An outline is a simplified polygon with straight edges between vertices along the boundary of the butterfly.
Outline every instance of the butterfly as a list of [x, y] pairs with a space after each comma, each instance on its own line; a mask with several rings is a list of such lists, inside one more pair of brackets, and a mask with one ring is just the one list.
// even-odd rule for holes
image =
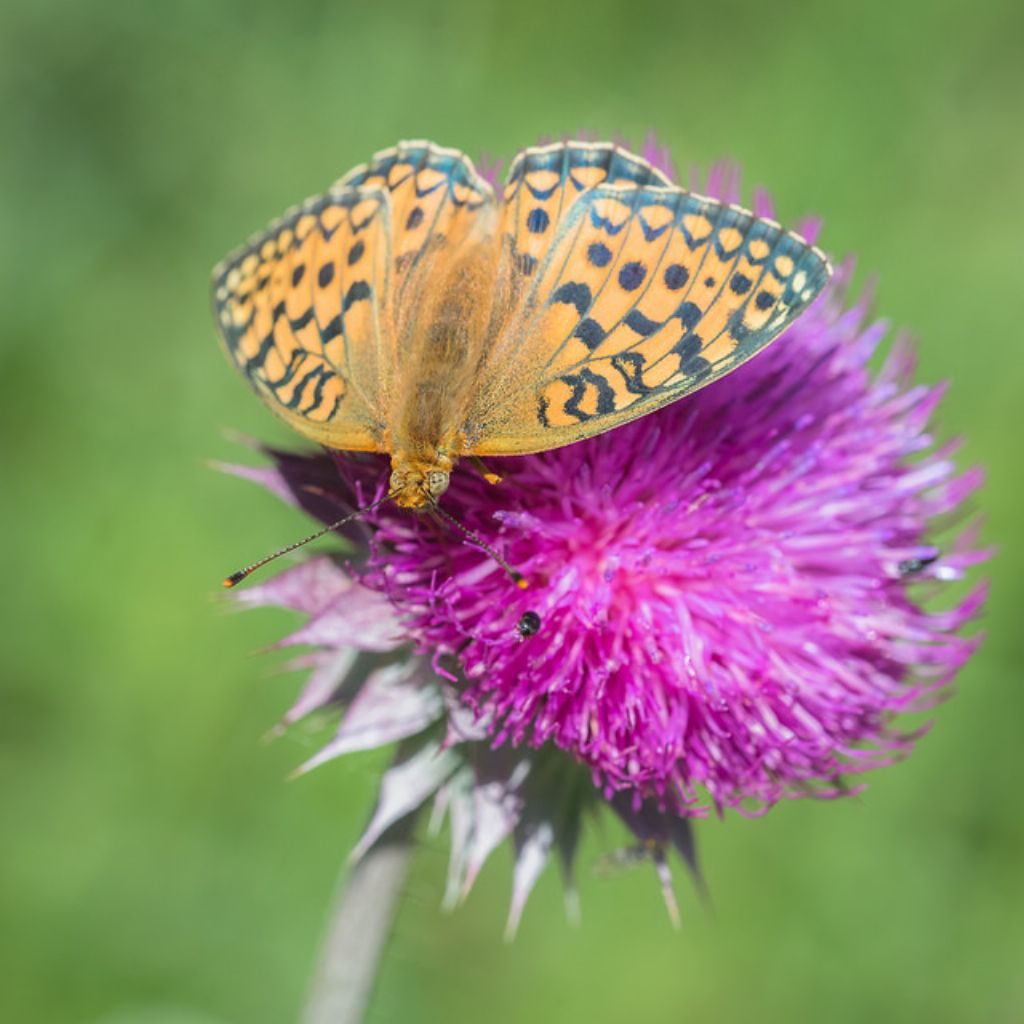
[[817, 297], [832, 273], [824, 253], [772, 220], [678, 187], [646, 160], [614, 144], [570, 141], [524, 149], [513, 161], [499, 196], [463, 153], [424, 141], [408, 141], [378, 153], [325, 192], [292, 209], [215, 268], [212, 285], [214, 312], [228, 356], [270, 408], [301, 435], [332, 449], [386, 453], [392, 461], [388, 497], [405, 509], [435, 509], [458, 457], [524, 454], [553, 449], [609, 430], [690, 394], [741, 365], [775, 339]]

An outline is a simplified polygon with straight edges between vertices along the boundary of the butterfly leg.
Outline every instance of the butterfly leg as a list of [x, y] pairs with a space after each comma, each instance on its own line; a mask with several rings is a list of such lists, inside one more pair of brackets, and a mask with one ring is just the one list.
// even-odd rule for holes
[[498, 474], [488, 469], [487, 465], [479, 457], [470, 455], [468, 459], [474, 467], [487, 482], [493, 485], [501, 483], [503, 478]]

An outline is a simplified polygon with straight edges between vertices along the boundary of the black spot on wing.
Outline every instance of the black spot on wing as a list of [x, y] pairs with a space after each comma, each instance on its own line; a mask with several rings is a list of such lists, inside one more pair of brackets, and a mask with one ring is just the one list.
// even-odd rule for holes
[[314, 312], [312, 308], [309, 308], [298, 317], [293, 319], [289, 318], [289, 325], [293, 331], [299, 331], [308, 325], [314, 319]]
[[574, 336], [584, 343], [591, 352], [599, 346], [606, 336], [606, 332], [597, 321], [588, 318], [581, 321], [574, 332]]
[[368, 299], [371, 295], [371, 290], [369, 285], [364, 279], [353, 283], [347, 291], [342, 304], [342, 311], [347, 312], [356, 302]]
[[693, 379], [699, 380], [706, 376], [710, 373], [712, 368], [710, 363], [705, 359], [699, 355], [695, 354], [686, 359], [681, 359], [680, 364], [680, 372]]
[[321, 332], [322, 343], [327, 344], [342, 334], [342, 321], [340, 315], [336, 315], [325, 325]]
[[275, 389], [279, 388], [290, 381], [295, 375], [305, 356], [305, 352], [301, 349], [297, 349], [292, 355], [291, 359], [280, 377], [276, 379], [272, 379], [269, 375], [264, 374], [266, 381]]
[[652, 320], [647, 317], [637, 309], [633, 309], [625, 318], [624, 323], [632, 330], [643, 337], [647, 337], [655, 333], [662, 325], [657, 322]]
[[[322, 392], [322, 378], [326, 372], [323, 367], [318, 366], [305, 374], [295, 386], [289, 401], [281, 403], [287, 408], [294, 410], [298, 409], [306, 388], [313, 380], [319, 380]], [[312, 403], [302, 411], [307, 412], [315, 408], [316, 403]]]
[[686, 267], [680, 264], [672, 264], [665, 269], [663, 276], [664, 282], [667, 288], [674, 291], [682, 288], [687, 282], [689, 278], [689, 272]]
[[632, 261], [623, 265], [619, 271], [618, 278], [619, 284], [624, 290], [631, 291], [638, 289], [645, 278], [647, 271], [645, 266], [642, 262], [636, 261]]
[[[567, 414], [582, 422], [592, 419], [594, 415], [606, 415], [615, 411], [615, 393], [604, 377], [585, 368], [574, 374], [563, 375], [560, 379], [572, 389], [572, 394], [565, 404], [564, 409]], [[596, 413], [592, 414], [581, 410], [580, 405], [586, 396], [588, 387], [596, 388]]]
[[744, 307], [742, 307], [730, 315], [728, 323], [728, 331], [730, 336], [741, 344], [747, 340], [751, 335], [751, 329], [745, 325], [743, 321], [744, 313]]
[[614, 369], [618, 371], [623, 378], [627, 390], [634, 394], [647, 395], [652, 389], [643, 382], [641, 375], [645, 366], [645, 358], [641, 353], [633, 351], [625, 351], [612, 357], [611, 362]]
[[335, 375], [325, 369], [321, 368], [317, 373], [315, 386], [309, 403], [300, 410], [303, 414], [308, 414], [318, 409], [323, 399], [323, 393], [325, 382]]
[[570, 282], [560, 286], [551, 296], [550, 304], [563, 303], [574, 306], [581, 317], [588, 310], [592, 303], [592, 294], [589, 286], [584, 283]]
[[703, 339], [697, 334], [691, 332], [684, 335], [673, 347], [671, 351], [679, 356], [681, 367], [699, 354], [703, 347]]
[[550, 428], [550, 422], [547, 413], [549, 405], [548, 401], [544, 396], [540, 396], [538, 403], [538, 420], [542, 426], [546, 429]]
[[516, 269], [519, 273], [525, 276], [529, 276], [533, 274], [538, 264], [538, 260], [530, 254], [522, 253], [517, 253], [513, 256]]
[[745, 294], [751, 287], [752, 283], [750, 278], [743, 274], [738, 272], [732, 275], [730, 282], [730, 287], [733, 292], [738, 295]]
[[536, 234], [541, 234], [545, 232], [550, 222], [547, 212], [543, 209], [538, 207], [532, 210], [527, 219], [527, 227], [529, 232]]
[[688, 301], [683, 301], [677, 309], [675, 315], [678, 316], [684, 328], [691, 329], [699, 322], [702, 316], [701, 310], [695, 303]]

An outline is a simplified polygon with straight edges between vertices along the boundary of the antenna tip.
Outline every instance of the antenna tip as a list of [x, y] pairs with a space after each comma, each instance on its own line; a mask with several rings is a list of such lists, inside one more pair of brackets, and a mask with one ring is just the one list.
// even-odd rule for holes
[[515, 584], [519, 589], [524, 590], [529, 587], [528, 581], [521, 575], [516, 572], [513, 577]]
[[236, 571], [222, 581], [224, 588], [229, 589], [234, 587], [246, 577], [247, 573], [244, 571]]

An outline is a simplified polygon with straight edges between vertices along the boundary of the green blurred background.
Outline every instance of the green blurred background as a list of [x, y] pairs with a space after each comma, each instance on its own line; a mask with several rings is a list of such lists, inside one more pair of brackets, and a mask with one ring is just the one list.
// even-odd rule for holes
[[582, 856], [583, 927], [565, 923], [556, 872], [544, 876], [513, 946], [500, 938], [511, 875], [507, 851], [493, 858], [466, 907], [451, 915], [439, 910], [446, 844], [424, 839], [369, 1017], [382, 1021], [794, 1021], [1018, 1021], [1024, 1018], [1024, 840], [1020, 795], [1022, 550], [1020, 540], [1021, 341], [1024, 9], [1019, 3], [879, 2], [827, 5], [611, 2], [259, 3], [8, 0], [0, 14], [3, 423], [3, 624], [0, 1018], [6, 1021], [132, 1024], [268, 1024], [297, 1018], [340, 867], [367, 814], [381, 757], [350, 758], [290, 784], [285, 776], [318, 742], [303, 729], [272, 744], [260, 742], [300, 685], [253, 652], [287, 630], [284, 613], [229, 614], [217, 590], [221, 574], [303, 532], [306, 523], [252, 486], [210, 471], [203, 460], [238, 456], [221, 428], [289, 440], [219, 354], [207, 302], [208, 272], [215, 260], [284, 209], [399, 137], [425, 137], [492, 157], [576, 129], [639, 138], [654, 128], [683, 166], [729, 155], [774, 192], [784, 221], [813, 210], [826, 216], [823, 245], [880, 277], [879, 312], [919, 335], [921, 380], [953, 380], [937, 428], [968, 438], [961, 462], [987, 465], [985, 541], [998, 545], [984, 645], [912, 760], [875, 776], [866, 795], [840, 803], [789, 803], [759, 821], [706, 822], [698, 831], [716, 912], [709, 916], [681, 883], [685, 928], [673, 934], [647, 870], [599, 878], [590, 867], [623, 839], [614, 825], [589, 835]]

